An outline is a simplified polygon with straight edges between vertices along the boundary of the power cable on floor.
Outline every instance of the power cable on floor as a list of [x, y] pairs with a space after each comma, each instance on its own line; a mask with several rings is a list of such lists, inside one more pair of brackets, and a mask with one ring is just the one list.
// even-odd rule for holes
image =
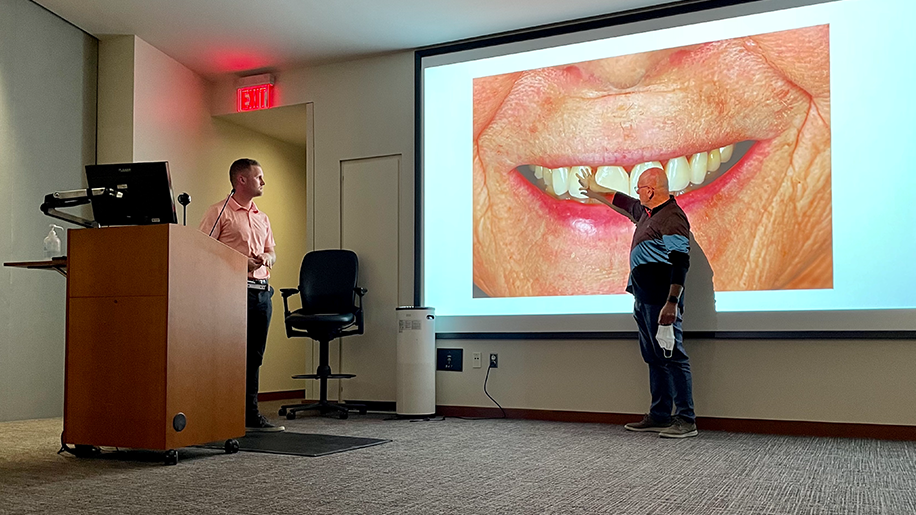
[[484, 392], [487, 396], [500, 410], [502, 416], [498, 417], [454, 417], [464, 420], [484, 420], [499, 419], [503, 419], [507, 418], [505, 411], [499, 403], [488, 393], [487, 388], [488, 380], [490, 371], [493, 367], [492, 364], [487, 368], [487, 372], [483, 386]]

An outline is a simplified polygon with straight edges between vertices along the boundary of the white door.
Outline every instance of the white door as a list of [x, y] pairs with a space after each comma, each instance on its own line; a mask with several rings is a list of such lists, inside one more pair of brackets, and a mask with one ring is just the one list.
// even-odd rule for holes
[[399, 196], [400, 155], [340, 161], [341, 187], [341, 248], [353, 250], [359, 258], [359, 285], [369, 290], [364, 299], [365, 335], [341, 338], [341, 372], [357, 374], [355, 378], [341, 381], [341, 400], [358, 400], [395, 401], [396, 392], [396, 356], [397, 322], [395, 309], [398, 305]]

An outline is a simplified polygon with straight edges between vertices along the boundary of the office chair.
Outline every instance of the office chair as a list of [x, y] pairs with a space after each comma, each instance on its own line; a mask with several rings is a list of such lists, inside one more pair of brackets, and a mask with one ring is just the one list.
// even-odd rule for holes
[[[366, 414], [366, 406], [358, 404], [341, 404], [327, 401], [327, 379], [351, 379], [355, 374], [332, 374], [329, 364], [329, 342], [335, 338], [364, 333], [362, 298], [367, 290], [357, 286], [358, 276], [358, 259], [356, 254], [349, 250], [328, 249], [309, 252], [304, 257], [300, 269], [299, 288], [281, 288], [284, 307], [284, 316], [287, 338], [306, 337], [319, 342], [320, 353], [319, 365], [315, 374], [294, 375], [293, 379], [319, 379], [320, 394], [318, 403], [283, 405], [278, 414], [292, 420], [299, 411], [317, 410], [322, 414], [337, 412], [340, 419], [347, 419], [349, 410], [358, 410], [360, 414]], [[287, 299], [298, 292], [302, 307], [290, 313]]]

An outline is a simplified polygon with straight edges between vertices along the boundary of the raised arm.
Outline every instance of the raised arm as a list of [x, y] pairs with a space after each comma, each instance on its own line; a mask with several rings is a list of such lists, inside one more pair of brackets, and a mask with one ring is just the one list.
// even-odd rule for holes
[[612, 192], [609, 194], [602, 193], [590, 190], [591, 189], [585, 189], [585, 194], [589, 197], [594, 199], [608, 206], [613, 208], [613, 202], [616, 192]]

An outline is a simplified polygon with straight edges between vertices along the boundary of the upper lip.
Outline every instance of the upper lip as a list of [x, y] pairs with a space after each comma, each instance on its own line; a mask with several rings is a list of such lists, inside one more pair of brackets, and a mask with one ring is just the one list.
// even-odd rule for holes
[[[707, 151], [745, 140], [768, 140], [783, 132], [790, 123], [790, 118], [774, 111], [771, 104], [752, 108], [755, 112], [714, 123], [696, 118], [675, 110], [663, 116], [654, 116], [648, 112], [633, 118], [622, 119], [615, 115], [622, 102], [618, 97], [608, 97], [592, 101], [590, 106], [577, 106], [577, 117], [560, 119], [561, 115], [550, 116], [541, 120], [537, 131], [501, 131], [499, 144], [494, 147], [498, 151], [490, 153], [486, 140], [492, 136], [487, 130], [482, 131], [477, 149], [486, 169], [509, 171], [520, 165], [532, 164], [552, 168], [582, 165], [592, 166], [615, 165], [627, 167], [650, 161], [661, 161]], [[754, 124], [758, 120], [772, 120], [767, 124]]]
[[[477, 149], [485, 169], [505, 173], [520, 165], [538, 165], [550, 168], [580, 165], [596, 166], [613, 165], [628, 167], [647, 161], [660, 161], [710, 150], [745, 140], [766, 141], [779, 135], [805, 113], [809, 96], [793, 84], [765, 75], [761, 78], [734, 74], [720, 80], [694, 83], [692, 69], [679, 72], [673, 77], [650, 80], [633, 89], [595, 94], [588, 84], [562, 84], [552, 88], [538, 87], [538, 71], [521, 76], [488, 125], [479, 133]], [[712, 64], [724, 68], [735, 64], [729, 61]]]

